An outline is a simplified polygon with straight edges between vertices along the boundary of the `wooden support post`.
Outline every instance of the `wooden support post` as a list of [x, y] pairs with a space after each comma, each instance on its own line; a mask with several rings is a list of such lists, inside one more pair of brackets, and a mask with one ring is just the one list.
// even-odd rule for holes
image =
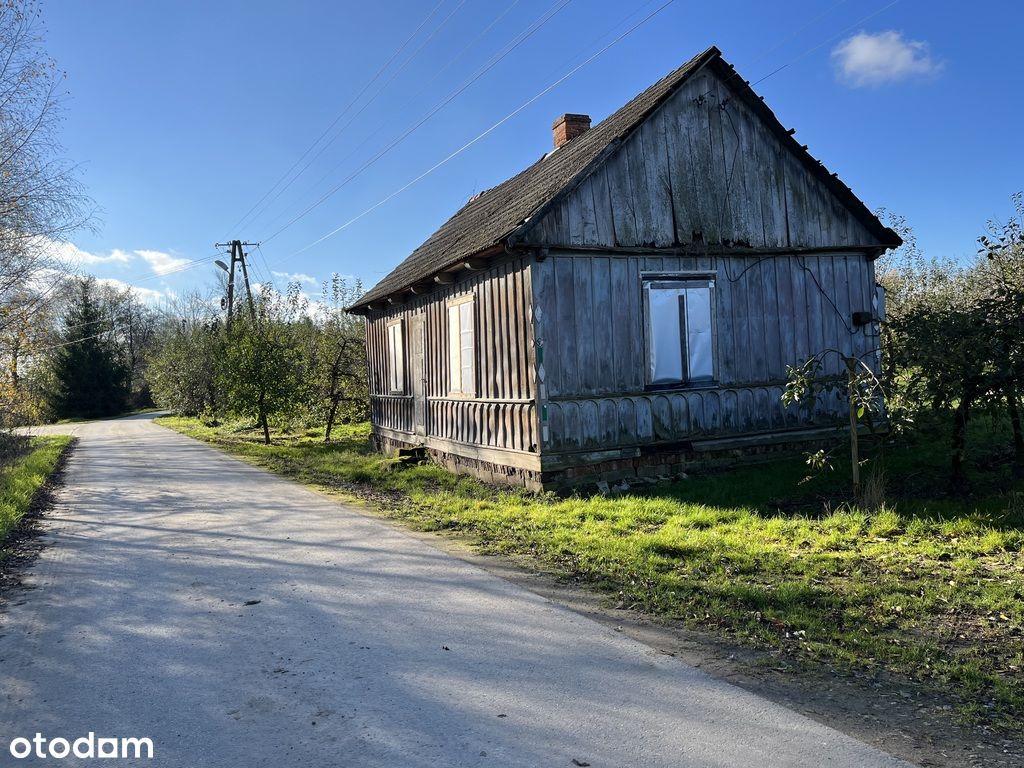
[[843, 358], [848, 370], [848, 398], [850, 429], [851, 461], [852, 479], [855, 501], [860, 491], [860, 476], [859, 447], [857, 417], [855, 401], [855, 362], [847, 358]]
[[237, 255], [236, 250], [236, 245], [239, 241], [232, 241], [231, 248], [231, 253], [230, 266], [228, 275], [227, 294], [227, 319], [226, 326], [230, 329], [233, 314], [234, 296], [234, 285], [235, 267]]
[[251, 318], [254, 324], [256, 323], [256, 313], [245, 259], [245, 255], [242, 249], [242, 243], [239, 241], [234, 241], [237, 245], [239, 256], [239, 260], [241, 264], [247, 295], [247, 300]]

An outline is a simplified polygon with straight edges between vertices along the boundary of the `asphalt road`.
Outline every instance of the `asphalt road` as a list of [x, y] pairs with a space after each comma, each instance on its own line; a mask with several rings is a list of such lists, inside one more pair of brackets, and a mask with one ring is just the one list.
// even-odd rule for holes
[[151, 423], [150, 416], [66, 427], [81, 436], [46, 532], [50, 543], [28, 575], [32, 589], [14, 596], [0, 617], [0, 765], [88, 765], [93, 760], [12, 759], [7, 747], [15, 737], [149, 737], [154, 742], [154, 760], [103, 761], [112, 765], [155, 765], [169, 768], [503, 766], [607, 768], [673, 766], [895, 766], [904, 764], [825, 726], [716, 679], [378, 521]]

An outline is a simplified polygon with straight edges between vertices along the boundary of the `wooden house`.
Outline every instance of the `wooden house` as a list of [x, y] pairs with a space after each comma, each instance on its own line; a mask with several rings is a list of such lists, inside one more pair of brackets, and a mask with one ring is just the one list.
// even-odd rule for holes
[[536, 488], [676, 474], [697, 463], [749, 448], [819, 438], [846, 420], [845, 403], [825, 400], [810, 414], [781, 405], [787, 367], [828, 348], [864, 355], [879, 346], [873, 259], [900, 242], [837, 177], [811, 157], [715, 48], [709, 48], [591, 128], [587, 116], [566, 114], [554, 124], [554, 149], [518, 175], [476, 196], [351, 308], [366, 317], [373, 437], [382, 451], [419, 446], [444, 465], [494, 481]]

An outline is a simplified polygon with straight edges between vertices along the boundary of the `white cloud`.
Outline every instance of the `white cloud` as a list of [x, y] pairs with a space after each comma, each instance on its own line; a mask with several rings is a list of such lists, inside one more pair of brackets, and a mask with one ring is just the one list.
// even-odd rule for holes
[[107, 255], [94, 254], [86, 251], [69, 242], [49, 241], [46, 245], [53, 257], [70, 266], [92, 265], [130, 262], [133, 258], [132, 254], [116, 248]]
[[832, 51], [832, 58], [837, 67], [840, 80], [854, 87], [871, 87], [915, 77], [924, 77], [938, 74], [945, 64], [931, 57], [927, 42], [906, 40], [901, 33], [890, 30], [874, 34], [860, 32], [839, 43]]
[[295, 282], [302, 284], [318, 285], [318, 281], [315, 277], [302, 273], [290, 273], [286, 272], [272, 271], [271, 274], [275, 277], [283, 279], [290, 283]]
[[168, 253], [154, 250], [136, 250], [133, 252], [148, 263], [156, 274], [162, 276], [175, 271], [190, 263], [189, 259], [176, 257]]
[[162, 291], [130, 284], [123, 281], [112, 278], [101, 278], [96, 280], [100, 284], [107, 285], [121, 291], [128, 290], [132, 292], [140, 301], [151, 304], [158, 303], [165, 299], [174, 297], [173, 291]]

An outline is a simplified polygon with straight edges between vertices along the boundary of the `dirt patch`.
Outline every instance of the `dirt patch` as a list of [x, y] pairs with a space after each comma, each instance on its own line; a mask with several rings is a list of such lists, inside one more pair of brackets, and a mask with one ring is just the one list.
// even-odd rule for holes
[[67, 461], [77, 442], [77, 438], [71, 441], [62, 452], [53, 471], [45, 483], [38, 489], [28, 510], [0, 547], [0, 610], [24, 587], [23, 579], [27, 570], [47, 545], [43, 535], [43, 520], [46, 514], [53, 506], [56, 491], [63, 485]]

